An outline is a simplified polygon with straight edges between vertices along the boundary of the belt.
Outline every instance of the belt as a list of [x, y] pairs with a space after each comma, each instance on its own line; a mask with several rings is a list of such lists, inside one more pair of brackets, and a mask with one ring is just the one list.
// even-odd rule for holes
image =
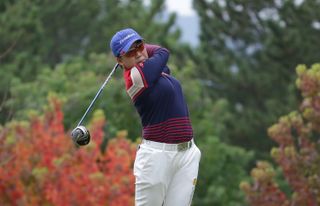
[[157, 149], [169, 151], [178, 151], [178, 152], [187, 150], [191, 148], [194, 143], [193, 139], [187, 142], [178, 143], [176, 144], [172, 144], [157, 142], [143, 139], [142, 142], [142, 144], [145, 144], [155, 149]]

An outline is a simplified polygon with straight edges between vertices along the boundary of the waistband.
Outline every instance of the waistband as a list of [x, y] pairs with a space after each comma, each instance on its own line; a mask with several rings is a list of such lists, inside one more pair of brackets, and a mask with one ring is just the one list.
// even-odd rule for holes
[[142, 144], [145, 144], [151, 147], [151, 148], [163, 150], [168, 151], [176, 151], [180, 152], [181, 151], [185, 151], [191, 148], [194, 143], [194, 141], [192, 138], [190, 141], [174, 144], [172, 144], [157, 142], [143, 139], [142, 142]]

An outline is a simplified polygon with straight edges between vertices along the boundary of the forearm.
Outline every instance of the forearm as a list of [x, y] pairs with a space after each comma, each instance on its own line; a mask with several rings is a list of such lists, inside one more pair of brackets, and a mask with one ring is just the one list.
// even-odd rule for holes
[[155, 45], [146, 44], [146, 49], [148, 53], [149, 57], [144, 63], [144, 65], [142, 69], [142, 71], [149, 85], [153, 84], [161, 75], [162, 71], [168, 73], [167, 69], [165, 69], [168, 61], [169, 55], [169, 51], [165, 48]]
[[[162, 48], [158, 45], [152, 44], [145, 44], [146, 49], [149, 57], [152, 57], [153, 56], [155, 51], [160, 48]], [[170, 71], [168, 67], [166, 65], [163, 69], [163, 73], [164, 72], [168, 74], [170, 74]]]

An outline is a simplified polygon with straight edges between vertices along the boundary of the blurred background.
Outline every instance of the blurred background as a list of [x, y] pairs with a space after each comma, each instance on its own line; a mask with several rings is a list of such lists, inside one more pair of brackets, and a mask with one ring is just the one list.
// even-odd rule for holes
[[[159, 44], [169, 49], [171, 53], [168, 65], [175, 77], [181, 82], [188, 104], [195, 135], [195, 140], [202, 152], [202, 157], [197, 186], [192, 204], [199, 206], [288, 205], [294, 202], [299, 205], [315, 205], [320, 203], [317, 187], [311, 185], [319, 180], [319, 168], [314, 166], [320, 162], [318, 155], [318, 139], [312, 123], [316, 118], [304, 115], [301, 102], [307, 99], [309, 103], [309, 114], [317, 114], [319, 106], [311, 100], [318, 96], [318, 76], [320, 21], [320, 1], [298, 0], [270, 0], [260, 1], [222, 0], [74, 0], [2, 0], [0, 6], [0, 205], [133, 205], [133, 189], [132, 168], [135, 152], [135, 146], [141, 137], [141, 128], [138, 116], [125, 91], [122, 73], [119, 69], [106, 87], [83, 124], [90, 126], [93, 140], [88, 147], [76, 148], [70, 141], [70, 131], [74, 128], [115, 63], [109, 47], [109, 42], [113, 34], [122, 28], [131, 27], [138, 31], [148, 43]], [[292, 129], [289, 123], [279, 126], [279, 131], [270, 134], [271, 127], [292, 111], [296, 111], [304, 132]], [[301, 164], [307, 160], [299, 156], [302, 148], [307, 147], [309, 165]], [[310, 144], [300, 144], [302, 136], [311, 140]], [[288, 160], [278, 156], [292, 154]], [[289, 141], [282, 141], [282, 137], [293, 138]], [[302, 202], [313, 197], [315, 202]], [[291, 182], [298, 179], [300, 184]], [[117, 194], [124, 198], [117, 199]]]

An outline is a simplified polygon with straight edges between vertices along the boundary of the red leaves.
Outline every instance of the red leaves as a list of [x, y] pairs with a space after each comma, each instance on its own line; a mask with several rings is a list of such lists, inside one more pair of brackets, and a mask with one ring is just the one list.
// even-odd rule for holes
[[75, 148], [68, 133], [66, 134], [63, 127], [63, 114], [61, 110], [61, 104], [58, 99], [51, 97], [49, 106], [43, 117], [33, 117], [29, 123], [15, 122], [8, 124], [0, 130], [0, 141], [1, 145], [0, 156], [0, 201], [5, 205], [55, 205], [64, 206], [75, 205], [79, 206], [84, 205], [133, 205], [134, 189], [134, 179], [132, 169], [135, 151], [136, 150], [134, 144], [124, 137], [118, 137], [111, 140], [108, 145], [105, 154], [100, 153], [100, 145], [104, 136], [103, 127], [105, 124], [104, 114], [100, 113], [96, 113], [94, 118], [90, 125], [90, 130], [92, 138], [92, 142], [87, 146], [79, 149]]
[[282, 170], [283, 174], [293, 192], [287, 197], [278, 187], [274, 179], [273, 175], [268, 175], [273, 169], [270, 164], [259, 164], [252, 171], [251, 175], [254, 180], [252, 185], [245, 182], [241, 183], [240, 187], [246, 194], [249, 203], [253, 206], [287, 205], [294, 206], [313, 206], [320, 205], [320, 156], [319, 152], [316, 148], [319, 143], [311, 139], [312, 136], [317, 135], [320, 130], [320, 65], [315, 63], [309, 71], [305, 66], [297, 66], [297, 72], [298, 76], [297, 83], [298, 88], [301, 89], [304, 99], [300, 107], [301, 112], [293, 112], [288, 115], [281, 117], [278, 123], [269, 128], [268, 132], [270, 137], [280, 145], [271, 151], [271, 155]]

